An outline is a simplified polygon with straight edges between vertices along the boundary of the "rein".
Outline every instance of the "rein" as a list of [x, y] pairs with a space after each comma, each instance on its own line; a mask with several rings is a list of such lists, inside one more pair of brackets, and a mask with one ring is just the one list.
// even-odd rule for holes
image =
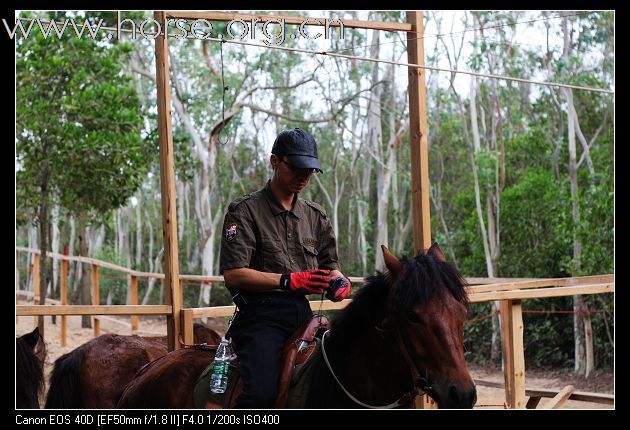
[[428, 386], [428, 381], [420, 376], [405, 347], [399, 337], [399, 345], [401, 348], [404, 357], [412, 373], [412, 378], [414, 379], [413, 390], [402, 395], [399, 399], [387, 405], [379, 406], [370, 405], [362, 402], [355, 397], [344, 387], [335, 374], [330, 363], [325, 350], [325, 338], [328, 334], [330, 330], [327, 330], [322, 336], [321, 346], [324, 359], [327, 366], [331, 374], [339, 386], [350, 399], [359, 405], [367, 408], [376, 409], [389, 409], [407, 405], [417, 396], [421, 394], [418, 389], [416, 382], [420, 382], [425, 393], [427, 389], [431, 389]]

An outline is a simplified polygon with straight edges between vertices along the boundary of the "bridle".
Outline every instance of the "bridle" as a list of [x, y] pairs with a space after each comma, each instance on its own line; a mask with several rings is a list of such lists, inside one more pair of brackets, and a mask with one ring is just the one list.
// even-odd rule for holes
[[[428, 378], [428, 370], [426, 373], [426, 377], [422, 377], [418, 371], [410, 356], [406, 346], [399, 332], [397, 332], [397, 342], [402, 354], [411, 374], [413, 389], [408, 392], [404, 393], [395, 401], [387, 405], [377, 406], [367, 404], [362, 402], [355, 397], [344, 387], [335, 374], [330, 363], [325, 350], [325, 338], [331, 330], [327, 330], [322, 336], [321, 345], [322, 353], [325, 362], [331, 374], [339, 386], [350, 399], [359, 405], [367, 408], [378, 409], [389, 409], [408, 405], [419, 395], [427, 394], [432, 388], [429, 383]], [[380, 327], [375, 328], [381, 332], [386, 331]]]

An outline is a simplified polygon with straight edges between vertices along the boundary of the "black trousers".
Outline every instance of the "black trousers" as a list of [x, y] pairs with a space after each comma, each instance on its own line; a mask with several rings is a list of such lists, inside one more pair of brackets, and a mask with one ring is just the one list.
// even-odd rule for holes
[[239, 358], [240, 374], [244, 384], [243, 391], [236, 400], [235, 408], [273, 408], [277, 395], [282, 350], [286, 341], [291, 335], [312, 313], [308, 302], [305, 297], [287, 293], [273, 292], [269, 293], [242, 293], [247, 303], [235, 300], [239, 308], [239, 312], [232, 325], [230, 331], [234, 349]]

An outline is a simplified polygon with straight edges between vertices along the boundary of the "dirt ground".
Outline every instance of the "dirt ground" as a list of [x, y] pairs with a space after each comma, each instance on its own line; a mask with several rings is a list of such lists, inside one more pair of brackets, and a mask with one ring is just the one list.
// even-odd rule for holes
[[[553, 389], [557, 391], [568, 385], [573, 385], [578, 391], [614, 394], [614, 373], [597, 372], [587, 379], [575, 376], [568, 370], [548, 370], [526, 369], [526, 388], [542, 388]], [[45, 367], [46, 380], [47, 380], [55, 360], [61, 356], [93, 338], [93, 329], [81, 328], [81, 316], [67, 316], [67, 343], [65, 347], [60, 346], [60, 317], [57, 317], [57, 324], [52, 324], [52, 317], [46, 317], [45, 328], [45, 340], [48, 352]], [[478, 384], [477, 389], [478, 399], [475, 408], [480, 409], [503, 409], [505, 400], [504, 390], [500, 388], [494, 388], [483, 386]], [[155, 336], [166, 335], [166, 328], [165, 317], [140, 317], [138, 335]], [[101, 334], [108, 333], [115, 333], [125, 335], [131, 334], [130, 322], [129, 317], [101, 317]], [[470, 369], [474, 379], [504, 383], [503, 374], [500, 368], [483, 368], [471, 365]], [[610, 405], [568, 400], [562, 408], [579, 409], [614, 409], [614, 405]], [[31, 331], [34, 327], [34, 317], [19, 317], [16, 327], [16, 335], [21, 335]], [[207, 325], [223, 334], [227, 327], [227, 318], [213, 318], [207, 320]], [[537, 409], [544, 409], [551, 399], [541, 399]], [[46, 402], [42, 399], [39, 404], [43, 405]]]

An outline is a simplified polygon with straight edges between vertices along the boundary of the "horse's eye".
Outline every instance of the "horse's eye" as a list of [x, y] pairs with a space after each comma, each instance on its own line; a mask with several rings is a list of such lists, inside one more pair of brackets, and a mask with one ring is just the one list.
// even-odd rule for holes
[[412, 311], [408, 311], [410, 312], [407, 312], [407, 317], [410, 322], [415, 323], [424, 323], [424, 321], [420, 318], [418, 314]]

